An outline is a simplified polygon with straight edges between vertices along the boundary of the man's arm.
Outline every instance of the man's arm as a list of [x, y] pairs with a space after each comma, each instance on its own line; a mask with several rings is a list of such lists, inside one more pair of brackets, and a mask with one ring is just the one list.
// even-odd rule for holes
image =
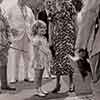
[[82, 17], [82, 21], [80, 27], [79, 25], [78, 37], [78, 41], [76, 43], [76, 48], [86, 48], [87, 44], [87, 42], [93, 32], [93, 27], [95, 23], [97, 15], [97, 7], [89, 9], [84, 12], [83, 11]]
[[30, 40], [32, 40], [31, 36], [32, 32], [32, 26], [35, 21], [35, 17], [31, 9], [32, 8], [27, 7], [27, 11], [29, 19], [29, 23], [28, 23], [30, 28], [30, 32], [28, 33], [27, 34]]

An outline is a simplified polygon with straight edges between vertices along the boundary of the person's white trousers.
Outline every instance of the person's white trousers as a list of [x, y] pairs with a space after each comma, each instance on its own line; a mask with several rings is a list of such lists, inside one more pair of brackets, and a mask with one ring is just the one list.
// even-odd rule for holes
[[34, 78], [34, 71], [32, 67], [31, 66], [31, 60], [34, 53], [33, 52], [32, 46], [26, 35], [24, 35], [22, 39], [17, 41], [12, 44], [13, 47], [23, 50], [27, 51], [27, 53], [16, 50], [9, 50], [8, 63], [8, 81], [12, 82], [16, 80], [23, 80], [25, 78], [29, 78], [27, 79], [33, 80]]

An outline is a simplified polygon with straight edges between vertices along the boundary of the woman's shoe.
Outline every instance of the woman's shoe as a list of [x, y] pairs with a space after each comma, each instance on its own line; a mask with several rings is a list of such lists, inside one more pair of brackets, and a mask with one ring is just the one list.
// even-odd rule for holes
[[33, 83], [34, 81], [35, 80], [31, 80], [26, 78], [23, 80], [26, 82]]
[[69, 88], [69, 92], [75, 92], [75, 85], [73, 85]]
[[60, 91], [61, 85], [60, 83], [52, 92], [53, 93], [58, 93], [56, 92]]

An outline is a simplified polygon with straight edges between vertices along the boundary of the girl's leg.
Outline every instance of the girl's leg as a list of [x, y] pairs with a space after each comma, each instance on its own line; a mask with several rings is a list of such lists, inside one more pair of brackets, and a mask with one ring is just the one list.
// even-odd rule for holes
[[61, 88], [60, 81], [60, 75], [57, 75], [56, 78], [56, 88], [51, 92], [54, 93], [58, 93], [56, 92], [60, 91], [60, 86]]
[[41, 88], [42, 84], [42, 80], [44, 71], [44, 67], [43, 69], [41, 69], [40, 75], [40, 79], [39, 79], [41, 84], [40, 85], [39, 90], [41, 93], [46, 95], [47, 94], [49, 93]]
[[45, 95], [42, 91], [41, 86], [42, 82], [42, 78], [44, 70], [45, 69], [35, 69], [35, 91], [36, 89], [35, 95], [41, 96], [45, 96]]

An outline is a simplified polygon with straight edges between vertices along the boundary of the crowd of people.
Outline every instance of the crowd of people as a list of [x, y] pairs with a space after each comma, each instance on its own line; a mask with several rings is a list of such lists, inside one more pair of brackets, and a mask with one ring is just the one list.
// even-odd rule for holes
[[[41, 96], [45, 96], [49, 93], [41, 88], [43, 75], [46, 72], [50, 78], [51, 77], [56, 76], [56, 86], [53, 91], [50, 92], [54, 93], [58, 93], [59, 92], [61, 87], [60, 78], [63, 75], [68, 75], [69, 77], [69, 92], [74, 92], [75, 90], [75, 85], [73, 81], [74, 69], [75, 67], [72, 66], [71, 61], [74, 57], [78, 56], [77, 64], [83, 77], [82, 78], [86, 77], [87, 73], [90, 72], [93, 79], [94, 86], [99, 80], [100, 78], [99, 69], [100, 71], [99, 62], [99, 54], [100, 56], [99, 49], [99, 43], [100, 9], [100, 4], [99, 0], [43, 0], [42, 4], [40, 2], [41, 6], [36, 7], [34, 4], [32, 8], [28, 7], [29, 0], [15, 0], [13, 4], [6, 10], [8, 11], [2, 9], [2, 4], [5, 0], [1, 0], [0, 3], [1, 8], [0, 9], [0, 73], [1, 85], [1, 89], [8, 90], [16, 90], [16, 88], [9, 87], [7, 79], [7, 62], [8, 64], [10, 58], [8, 58], [9, 53], [8, 51], [9, 49], [13, 49], [15, 54], [14, 57], [15, 61], [13, 75], [10, 81], [10, 83], [15, 83], [19, 81], [20, 58], [23, 57], [24, 63], [24, 81], [29, 82], [35, 82], [35, 91], [36, 89], [35, 95]], [[79, 23], [78, 19], [78, 16], [81, 11], [81, 18]], [[90, 62], [87, 62], [89, 58]], [[95, 94], [96, 94], [97, 90], [96, 92], [94, 88]], [[92, 61], [92, 64], [88, 64], [91, 63]], [[29, 53], [32, 52], [31, 54]], [[30, 64], [31, 61], [31, 66]]]

